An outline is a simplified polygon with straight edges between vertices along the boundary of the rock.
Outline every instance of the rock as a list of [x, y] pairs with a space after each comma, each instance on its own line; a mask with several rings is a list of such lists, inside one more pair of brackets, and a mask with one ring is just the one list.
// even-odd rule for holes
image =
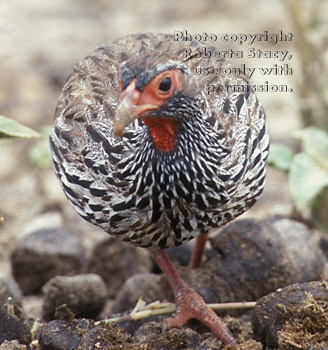
[[280, 289], [258, 300], [253, 316], [253, 330], [255, 339], [261, 341], [265, 346], [282, 350], [288, 350], [301, 349], [305, 350], [316, 349], [328, 349], [328, 286], [326, 282], [318, 282], [308, 282], [300, 284], [294, 284], [282, 289]]
[[166, 285], [161, 283], [162, 279], [161, 276], [151, 273], [141, 273], [143, 274], [138, 274], [131, 277], [127, 280], [125, 282], [119, 291], [114, 301], [111, 311], [113, 313], [118, 313], [133, 309], [137, 302], [140, 297], [147, 303], [149, 303], [157, 300], [161, 301], [167, 299], [168, 294], [170, 297], [171, 292], [167, 290]]
[[68, 276], [57, 276], [52, 278], [44, 287], [43, 319], [50, 320], [54, 318], [56, 309], [59, 306], [64, 304], [78, 317], [95, 318], [102, 310], [105, 304], [107, 291], [105, 283], [99, 275], [93, 274], [80, 274], [82, 275]]
[[21, 237], [25, 237], [28, 235], [38, 231], [46, 231], [50, 229], [54, 229], [58, 228], [62, 226], [64, 222], [62, 213], [58, 211], [50, 210], [52, 211], [47, 211], [32, 218], [29, 221], [25, 226], [23, 232], [21, 232]]
[[263, 220], [244, 219], [235, 221], [222, 229], [217, 236], [211, 239], [213, 249], [217, 251], [217, 256], [210, 259], [204, 266], [222, 278], [225, 282], [224, 290], [229, 291], [231, 301], [256, 300], [274, 290], [295, 282], [319, 279], [323, 271], [326, 260], [319, 246], [318, 239], [302, 224], [289, 219]]
[[91, 257], [88, 269], [89, 272], [98, 274], [103, 278], [107, 286], [109, 298], [115, 297], [123, 283], [130, 277], [139, 273], [149, 272], [153, 269], [154, 264], [148, 251], [143, 248], [137, 248], [131, 245], [111, 237], [97, 245], [94, 250]]
[[16, 305], [21, 306], [22, 302], [22, 294], [20, 289], [18, 285], [14, 279], [8, 278], [0, 278], [0, 307], [8, 302], [8, 297], [12, 297], [12, 303]]
[[180, 246], [174, 247], [169, 248], [165, 250], [172, 262], [176, 262], [180, 264], [179, 265], [183, 266], [187, 266], [189, 262], [192, 252], [193, 248], [191, 244], [188, 242], [185, 244]]
[[12, 311], [8, 310], [8, 306], [6, 304], [1, 307], [0, 312], [0, 344], [2, 344], [5, 340], [9, 341], [16, 340], [23, 345], [28, 345], [31, 341], [31, 329], [26, 317], [21, 308], [13, 304]]
[[[182, 278], [198, 293], [204, 298], [205, 302], [210, 303], [229, 302], [231, 298], [230, 292], [227, 288], [226, 282], [221, 277], [216, 274], [210, 269], [204, 267], [200, 267], [196, 269], [190, 269], [187, 267], [178, 267], [178, 271]], [[171, 290], [165, 276], [163, 278], [167, 284], [166, 290], [167, 289]], [[172, 296], [172, 301], [174, 300]]]
[[12, 254], [11, 259], [13, 274], [20, 287], [25, 295], [32, 294], [39, 292], [42, 286], [51, 278], [57, 275], [73, 275], [81, 272], [85, 258], [85, 251], [78, 237], [70, 232], [60, 228], [54, 228], [46, 230], [39, 230], [22, 237], [18, 242], [17, 246]]
[[320, 247], [324, 253], [327, 258], [328, 258], [328, 239], [327, 235], [323, 235], [321, 238], [320, 243]]
[[316, 280], [320, 280], [323, 272], [324, 266], [327, 261], [320, 247], [320, 241], [321, 237], [317, 234], [310, 231], [307, 226], [294, 220], [284, 218], [282, 219], [275, 219], [271, 220], [273, 226], [279, 233], [279, 239], [285, 243], [286, 250], [291, 257], [293, 262], [293, 273], [289, 283], [313, 281]]

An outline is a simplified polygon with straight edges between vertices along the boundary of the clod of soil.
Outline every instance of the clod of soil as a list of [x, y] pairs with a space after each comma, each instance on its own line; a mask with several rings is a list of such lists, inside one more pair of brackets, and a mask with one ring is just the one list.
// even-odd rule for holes
[[14, 279], [10, 278], [0, 278], [0, 306], [7, 303], [9, 297], [13, 298], [12, 299], [13, 304], [21, 306], [22, 300], [22, 294], [20, 289], [18, 285]]
[[26, 345], [23, 345], [19, 343], [19, 342], [15, 340], [11, 341], [7, 341], [6, 339], [0, 346], [0, 350], [27, 350], [27, 349]]
[[20, 307], [13, 305], [13, 312], [8, 311], [8, 307], [5, 303], [0, 310], [0, 345], [6, 340], [10, 341], [11, 340], [16, 340], [20, 343], [24, 345], [28, 345], [31, 341], [31, 328], [29, 324], [25, 315]]
[[235, 345], [228, 345], [223, 349], [226, 350], [263, 350], [263, 345], [260, 343], [253, 340], [249, 340], [241, 344]]
[[59, 308], [58, 307], [56, 316], [59, 318], [55, 320], [50, 322], [49, 322], [41, 327], [38, 334], [38, 340], [41, 347], [42, 348], [50, 350], [55, 350], [59, 349], [63, 350], [67, 349], [78, 349], [83, 337], [86, 333], [88, 329], [94, 325], [94, 322], [90, 320], [84, 319], [77, 320], [71, 312], [66, 306], [63, 306]]
[[131, 245], [113, 238], [109, 238], [96, 246], [92, 254], [89, 265], [88, 271], [99, 275], [103, 278], [107, 286], [108, 292], [108, 297], [115, 297], [119, 289], [128, 278], [136, 274], [141, 273], [150, 272], [154, 265], [151, 257], [148, 251], [143, 248], [137, 248]]
[[204, 264], [205, 268], [210, 269], [224, 280], [226, 284], [225, 289], [229, 291], [231, 301], [256, 300], [268, 293], [292, 283], [320, 279], [326, 260], [319, 246], [319, 240], [302, 224], [289, 219], [263, 220], [245, 219], [236, 221], [224, 227], [211, 241], [213, 249], [217, 251], [217, 255]]
[[[198, 349], [201, 342], [201, 338], [199, 334], [190, 329], [172, 329], [163, 334], [162, 330], [161, 323], [153, 322], [146, 323], [138, 329], [134, 336], [135, 341], [139, 346], [146, 345], [145, 349], [157, 350], [164, 349], [176, 350], [181, 349]], [[217, 342], [221, 343], [220, 341]]]
[[[147, 304], [156, 300], [163, 300], [167, 299], [168, 292], [167, 294], [168, 288], [164, 289], [162, 284], [160, 283], [161, 279], [161, 276], [149, 272], [135, 275], [129, 278], [123, 285], [120, 289], [116, 297], [111, 309], [111, 313], [120, 313], [131, 309], [135, 306], [140, 296]], [[168, 295], [171, 295], [170, 291]]]
[[[118, 313], [133, 309], [138, 299], [142, 297], [145, 302], [149, 303], [157, 300], [174, 302], [174, 296], [166, 278], [164, 275], [158, 275], [151, 273], [147, 273], [143, 274], [139, 274], [131, 277], [123, 284], [116, 297], [111, 310], [112, 313]], [[225, 288], [225, 284], [220, 277], [216, 275], [208, 269], [200, 267], [200, 268], [191, 270], [187, 267], [177, 265], [177, 268], [183, 279], [198, 293], [202, 296], [207, 303], [222, 302], [226, 302], [231, 301], [229, 293]]]
[[14, 277], [18, 283], [24, 295], [32, 294], [39, 292], [42, 286], [51, 278], [58, 275], [71, 275], [80, 273], [85, 259], [85, 251], [78, 237], [69, 231], [59, 228], [54, 229], [40, 230], [23, 237], [18, 241], [17, 246], [13, 252], [11, 258], [12, 268]]
[[[304, 224], [288, 219], [259, 220], [245, 219], [236, 221], [223, 228], [217, 236], [211, 239], [212, 249], [205, 249], [205, 262], [202, 267], [193, 270], [176, 264], [179, 272], [185, 281], [189, 284], [209, 303], [255, 300], [277, 289], [297, 281], [304, 281], [320, 278], [326, 259], [320, 249], [318, 237], [312, 234]], [[165, 277], [159, 278], [151, 274], [134, 275], [124, 283], [117, 295], [111, 311], [113, 313], [119, 313], [133, 308], [141, 295], [147, 303], [157, 300], [163, 300], [174, 301], [173, 295]], [[229, 314], [234, 315], [242, 311], [229, 311]]]
[[[200, 340], [200, 336], [191, 330], [181, 330], [173, 329], [162, 334], [160, 324], [151, 322], [146, 324], [138, 330], [138, 333], [134, 338], [122, 328], [116, 324], [108, 323], [102, 323], [95, 325], [93, 321], [82, 319], [78, 320], [74, 318], [72, 313], [65, 307], [62, 307], [57, 310], [59, 319], [50, 322], [41, 328], [38, 339], [41, 347], [50, 350], [92, 349], [113, 350], [138, 350], [143, 349], [148, 350], [173, 349], [199, 349]], [[207, 347], [202, 349], [208, 349]]]
[[255, 338], [260, 341], [266, 346], [280, 350], [296, 350], [328, 349], [328, 286], [327, 282], [321, 282], [309, 282], [301, 284], [295, 284], [279, 290], [264, 297], [258, 301], [254, 312], [253, 321], [253, 329]]
[[48, 281], [44, 288], [43, 318], [46, 320], [54, 319], [56, 308], [61, 305], [66, 304], [71, 311], [78, 317], [95, 318], [102, 310], [105, 304], [107, 291], [105, 283], [99, 275], [93, 274], [80, 274], [82, 275], [68, 276], [57, 276]]

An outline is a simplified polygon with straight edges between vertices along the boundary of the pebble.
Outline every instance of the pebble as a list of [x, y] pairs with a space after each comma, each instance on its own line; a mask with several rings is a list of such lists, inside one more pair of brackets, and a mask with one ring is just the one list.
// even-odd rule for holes
[[153, 269], [154, 264], [148, 251], [143, 248], [138, 248], [114, 238], [110, 237], [96, 246], [91, 256], [87, 272], [99, 274], [104, 280], [107, 286], [108, 292], [108, 297], [111, 298], [115, 297], [122, 285], [127, 279], [135, 274], [149, 272]]
[[42, 314], [45, 320], [50, 320], [55, 318], [56, 308], [62, 305], [66, 305], [73, 313], [77, 317], [95, 318], [101, 311], [105, 305], [107, 292], [105, 283], [99, 275], [93, 274], [79, 274], [81, 275], [69, 276], [56, 276], [49, 280], [44, 287], [44, 301]]
[[167, 285], [159, 283], [162, 279], [161, 276], [153, 273], [141, 273], [143, 274], [138, 274], [131, 277], [126, 280], [123, 285], [120, 289], [114, 301], [111, 309], [111, 313], [120, 313], [134, 308], [137, 302], [140, 297], [147, 303], [149, 303], [157, 300], [161, 301], [167, 299], [167, 288], [162, 287]]
[[323, 272], [326, 260], [319, 246], [319, 240], [309, 230], [306, 226], [298, 222], [288, 219], [257, 220], [253, 219], [240, 219], [224, 227], [211, 241], [213, 249], [217, 251], [217, 256], [213, 257], [204, 265], [224, 280], [225, 285], [220, 292], [230, 294], [230, 301], [245, 301], [256, 300], [280, 287], [283, 287], [292, 283], [320, 279]]
[[177, 262], [179, 265], [184, 266], [188, 266], [189, 262], [193, 249], [191, 242], [187, 242], [187, 243], [180, 246], [174, 247], [169, 248], [165, 250], [172, 262]]
[[0, 278], [0, 307], [8, 302], [8, 298], [11, 297], [12, 299], [12, 303], [16, 305], [21, 306], [22, 302], [22, 293], [18, 285], [14, 279], [10, 278], [6, 278], [2, 277], [4, 278]]
[[23, 236], [18, 242], [11, 256], [12, 271], [15, 279], [19, 285], [24, 295], [34, 294], [39, 292], [44, 284], [51, 278], [58, 275], [73, 275], [81, 272], [85, 259], [85, 251], [78, 237], [69, 231], [59, 228], [53, 228], [39, 230]]

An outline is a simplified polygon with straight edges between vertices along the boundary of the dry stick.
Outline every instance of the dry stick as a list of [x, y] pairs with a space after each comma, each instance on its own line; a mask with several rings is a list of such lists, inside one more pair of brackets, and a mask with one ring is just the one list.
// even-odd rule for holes
[[[96, 324], [100, 324], [100, 322], [107, 322], [105, 323], [114, 322], [118, 322], [135, 321], [152, 316], [163, 315], [173, 313], [176, 311], [176, 305], [173, 303], [163, 303], [156, 301], [152, 303], [147, 305], [140, 297], [135, 308], [130, 314], [122, 316], [112, 318], [101, 321], [96, 322]], [[246, 309], [255, 307], [256, 302], [230, 302], [232, 303], [227, 303], [207, 304], [207, 306], [214, 310], [237, 309]]]

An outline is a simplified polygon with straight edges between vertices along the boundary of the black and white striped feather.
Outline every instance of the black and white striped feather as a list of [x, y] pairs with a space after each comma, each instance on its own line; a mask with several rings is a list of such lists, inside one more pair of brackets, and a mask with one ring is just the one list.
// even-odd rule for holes
[[[263, 190], [269, 143], [266, 127], [264, 110], [254, 94], [246, 89], [242, 92], [223, 91], [206, 95], [206, 85], [238, 85], [247, 87], [248, 83], [244, 77], [221, 75], [196, 75], [192, 73], [196, 67], [222, 67], [230, 65], [225, 60], [214, 58], [184, 58], [184, 48], [201, 49], [202, 44], [191, 42], [174, 42], [172, 36], [161, 34], [142, 34], [128, 36], [109, 45], [97, 49], [77, 65], [65, 85], [56, 110], [55, 122], [50, 141], [56, 173], [68, 198], [76, 210], [82, 217], [122, 240], [144, 247], [157, 247], [164, 248], [180, 244], [210, 230], [221, 226], [237, 217], [253, 205]], [[119, 69], [126, 71], [126, 81], [121, 82], [126, 86], [134, 76], [128, 72], [130, 61], [141, 71], [140, 85], [148, 83], [152, 72], [162, 69], [151, 60], [155, 53], [157, 58], [162, 53], [171, 55], [169, 59], [180, 64], [196, 80], [197, 88], [194, 92], [193, 105], [181, 96], [178, 104], [167, 107], [168, 112], [183, 116], [174, 152], [159, 152], [154, 144], [149, 130], [139, 118], [129, 125], [120, 139], [113, 137], [113, 118], [119, 102], [120, 91], [118, 80]]]

